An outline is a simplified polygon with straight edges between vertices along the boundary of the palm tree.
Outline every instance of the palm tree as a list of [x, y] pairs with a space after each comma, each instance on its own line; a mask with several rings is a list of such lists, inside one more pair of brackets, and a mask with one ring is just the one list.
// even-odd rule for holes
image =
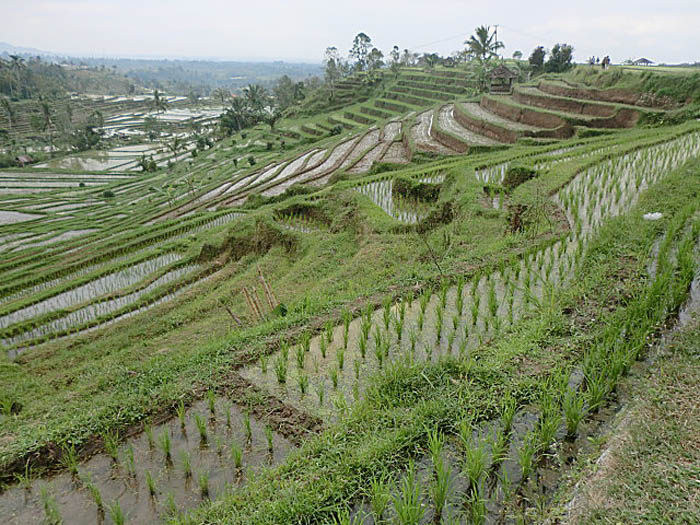
[[167, 108], [167, 100], [164, 98], [162, 96], [158, 89], [155, 89], [153, 95], [153, 106], [156, 111], [160, 112], [164, 112]]
[[[17, 55], [9, 55], [11, 60], [10, 64], [10, 68], [15, 72], [16, 91], [19, 92], [17, 96], [21, 96], [20, 75], [21, 70], [24, 66], [24, 60], [21, 56]], [[11, 88], [11, 96], [15, 96], [15, 95]]]
[[468, 47], [468, 53], [482, 63], [496, 56], [499, 49], [503, 48], [504, 44], [496, 39], [496, 34], [490, 32], [490, 28], [486, 26], [480, 26], [475, 29], [475, 34], [463, 43]]
[[10, 131], [12, 129], [14, 117], [15, 113], [10, 101], [8, 98], [4, 96], [0, 98], [0, 104], [6, 113], [8, 118]]
[[268, 96], [264, 87], [258, 84], [253, 85], [249, 84], [244, 90], [244, 95], [248, 103], [253, 110], [261, 113], [267, 104]]
[[223, 88], [217, 88], [212, 92], [213, 97], [220, 100], [222, 104], [225, 104], [226, 102], [230, 97], [231, 96], [229, 91]]

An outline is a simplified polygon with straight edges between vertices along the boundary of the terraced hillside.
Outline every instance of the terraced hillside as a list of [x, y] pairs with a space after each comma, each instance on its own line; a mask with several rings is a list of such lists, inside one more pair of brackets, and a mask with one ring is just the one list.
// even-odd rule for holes
[[[511, 96], [472, 96], [473, 82], [461, 71], [406, 69], [358, 100], [356, 79], [337, 86], [337, 108], [323, 114], [285, 117], [272, 128], [257, 126], [205, 148], [163, 151], [163, 145], [135, 141], [109, 152], [102, 169], [50, 168], [0, 172], [0, 341], [6, 351], [1, 361], [0, 511], [10, 524], [46, 520], [80, 524], [101, 520], [253, 523], [400, 521], [410, 515], [414, 523], [557, 519], [568, 511], [569, 487], [623, 401], [615, 388], [677, 317], [692, 317], [698, 279], [700, 126], [695, 122], [651, 128], [641, 126], [661, 111], [551, 80], [516, 88]], [[146, 152], [164, 166], [154, 173], [137, 172], [134, 155]]]

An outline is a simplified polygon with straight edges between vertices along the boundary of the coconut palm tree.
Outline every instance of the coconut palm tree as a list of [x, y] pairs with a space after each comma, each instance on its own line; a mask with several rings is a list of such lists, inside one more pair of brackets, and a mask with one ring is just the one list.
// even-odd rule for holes
[[153, 95], [153, 106], [156, 111], [160, 112], [164, 112], [167, 108], [167, 101], [161, 94], [158, 89], [155, 89]]
[[244, 90], [244, 96], [250, 107], [256, 112], [262, 112], [268, 104], [268, 96], [264, 87], [258, 84], [249, 84]]
[[231, 97], [231, 95], [229, 91], [223, 88], [218, 88], [213, 91], [212, 96], [217, 99], [221, 101], [222, 104], [225, 104], [227, 100]]
[[497, 40], [495, 32], [491, 33], [489, 27], [485, 26], [480, 26], [475, 29], [475, 34], [463, 43], [467, 46], [468, 54], [475, 58], [481, 63], [497, 56], [498, 50], [504, 47], [503, 43]]
[[11, 60], [10, 65], [11, 70], [13, 70], [15, 74], [15, 91], [11, 91], [11, 96], [21, 96], [21, 85], [20, 77], [21, 71], [24, 66], [24, 60], [21, 56], [17, 55], [9, 55]]
[[7, 115], [9, 124], [10, 131], [12, 129], [15, 113], [11, 103], [8, 98], [4, 96], [0, 98], [0, 104]]

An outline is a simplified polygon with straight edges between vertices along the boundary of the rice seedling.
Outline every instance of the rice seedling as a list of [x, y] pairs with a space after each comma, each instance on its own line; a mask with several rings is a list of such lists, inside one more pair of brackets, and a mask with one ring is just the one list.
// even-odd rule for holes
[[361, 361], [357, 359], [356, 358], [353, 362], [355, 380], [359, 380]]
[[152, 498], [156, 496], [157, 494], [157, 490], [155, 481], [150, 471], [146, 471], [146, 475], [145, 475], [147, 487], [149, 492], [149, 494]]
[[327, 349], [327, 343], [325, 337], [321, 337], [319, 342], [320, 344], [320, 350], [322, 357], [322, 358], [326, 359]]
[[144, 430], [147, 437], [148, 445], [149, 445], [149, 449], [153, 449], [155, 446], [155, 442], [152, 428], [151, 423], [147, 421], [144, 426]]
[[172, 492], [168, 492], [164, 505], [166, 510], [166, 514], [172, 517], [178, 516], [178, 511], [174, 496]]
[[457, 280], [456, 297], [456, 304], [457, 316], [461, 316], [463, 314], [464, 300], [464, 296], [463, 292], [465, 283], [464, 276], [460, 275]]
[[24, 471], [20, 473], [15, 474], [15, 478], [19, 486], [26, 490], [30, 490], [33, 478], [32, 468], [30, 465], [30, 460], [28, 459], [25, 464]]
[[477, 301], [472, 301], [470, 308], [471, 318], [471, 322], [472, 326], [476, 326], [477, 321], [479, 316], [479, 305]]
[[334, 326], [332, 321], [328, 320], [325, 324], [325, 330], [324, 328], [325, 337], [327, 344], [331, 344], [333, 340], [333, 330]]
[[344, 310], [343, 315], [343, 348], [347, 350], [349, 338], [349, 329], [351, 321], [351, 315], [348, 310]]
[[248, 444], [252, 443], [252, 431], [250, 415], [246, 410], [243, 415], [243, 419], [244, 427], [246, 438], [246, 443]]
[[452, 319], [452, 327], [454, 331], [457, 331], [459, 325], [460, 319], [458, 315], [454, 315]]
[[538, 451], [537, 443], [538, 439], [534, 433], [530, 432], [526, 436], [518, 452], [518, 456], [517, 460], [520, 467], [522, 476], [521, 483], [525, 483], [531, 474], [534, 467], [536, 455]]
[[70, 445], [65, 444], [62, 446], [61, 461], [63, 465], [69, 472], [74, 478], [78, 476], [78, 459], [74, 444], [71, 443]]
[[367, 345], [367, 338], [363, 337], [361, 337], [358, 343], [358, 345], [362, 359], [365, 359], [366, 355]]
[[338, 384], [338, 371], [337, 367], [333, 367], [329, 370], [329, 374], [333, 387], [334, 390], [337, 390]]
[[359, 386], [359, 382], [355, 381], [353, 384], [352, 391], [354, 401], [358, 401], [360, 397]]
[[325, 392], [325, 388], [323, 383], [320, 383], [317, 387], [316, 389], [317, 393], [319, 406], [322, 406], [324, 402]]
[[493, 435], [491, 441], [491, 453], [492, 469], [495, 469], [499, 467], [505, 459], [508, 451], [508, 434], [502, 431], [498, 431], [494, 429]]
[[422, 332], [424, 326], [425, 314], [423, 311], [420, 311], [417, 319], [417, 323], [419, 331]]
[[274, 442], [273, 444], [274, 436], [272, 430], [267, 424], [265, 427], [265, 431], [267, 443], [267, 449], [269, 454], [273, 454], [273, 448]]
[[412, 356], [414, 354], [417, 341], [417, 335], [415, 329], [412, 328], [409, 332], [410, 351]]
[[226, 422], [226, 426], [229, 430], [231, 427], [231, 410], [230, 406], [227, 405], [225, 409], [225, 413], [226, 419], [225, 417]]
[[463, 462], [463, 468], [472, 488], [478, 490], [481, 480], [487, 469], [487, 452], [483, 442], [475, 443], [475, 439], [472, 436], [473, 429], [471, 424], [467, 421], [463, 421], [460, 426], [459, 436], [462, 442], [464, 451]]
[[336, 353], [336, 358], [339, 370], [343, 370], [344, 366], [344, 363], [345, 351], [343, 348], [339, 348]]
[[305, 363], [306, 353], [303, 347], [304, 346], [297, 346], [295, 349], [296, 364], [298, 369], [303, 371]]
[[54, 497], [49, 492], [46, 486], [41, 486], [40, 497], [44, 511], [46, 523], [53, 525], [58, 525], [63, 522]]
[[517, 401], [512, 396], [507, 396], [503, 401], [501, 408], [501, 420], [503, 424], [503, 431], [504, 435], [508, 435], [512, 428], [512, 424], [517, 408]]
[[444, 279], [441, 284], [440, 295], [439, 294], [440, 300], [440, 305], [442, 309], [445, 309], [447, 304], [447, 294], [449, 286], [448, 282]]
[[243, 451], [241, 447], [234, 441], [233, 441], [231, 445], [230, 451], [231, 459], [236, 469], [240, 469], [242, 465], [242, 459]]
[[413, 461], [409, 460], [408, 468], [400, 484], [398, 494], [392, 497], [394, 509], [398, 522], [404, 525], [419, 525], [425, 512], [425, 509], [422, 504], [421, 487]]
[[391, 316], [391, 310], [392, 302], [390, 297], [386, 297], [383, 302], [383, 317], [384, 327], [387, 332], [390, 326]]
[[207, 394], [207, 398], [208, 406], [210, 414], [214, 415], [215, 413], [215, 394], [213, 390], [208, 390]]
[[400, 301], [398, 305], [398, 308], [399, 318], [403, 324], [405, 319], [406, 309], [406, 300], [404, 297], [404, 300]]
[[135, 467], [134, 454], [133, 445], [129, 444], [125, 452], [125, 456], [126, 470], [130, 476], [135, 477], [136, 475]]
[[200, 492], [202, 498], [209, 498], [210, 491], [209, 482], [209, 474], [206, 472], [201, 472], [198, 477], [198, 481]]
[[110, 517], [115, 525], [123, 525], [126, 521], [126, 517], [118, 501], [115, 500], [112, 504], [110, 504], [108, 508]]
[[184, 430], [185, 428], [185, 415], [186, 411], [185, 410], [184, 402], [185, 401], [181, 400], [180, 401], [176, 407], [176, 411], [178, 419], [179, 420], [181, 429]]
[[187, 479], [191, 478], [192, 475], [191, 458], [190, 454], [186, 451], [182, 450], [184, 451], [180, 451], [180, 455], [184, 476]]
[[419, 302], [420, 308], [420, 312], [425, 313], [432, 294], [432, 290], [428, 288], [423, 293], [420, 297]]
[[298, 384], [302, 397], [304, 397], [308, 389], [309, 381], [309, 377], [304, 374], [300, 374], [298, 377]]
[[159, 444], [164, 454], [165, 460], [168, 465], [172, 464], [171, 447], [171, 440], [167, 428], [160, 433], [159, 439]]
[[597, 412], [602, 404], [603, 401], [610, 390], [610, 383], [605, 373], [601, 371], [594, 374], [586, 374], [586, 399], [588, 403], [589, 410], [593, 413]]
[[310, 350], [311, 340], [311, 336], [310, 332], [304, 332], [301, 337], [301, 345], [304, 350], [307, 354]]
[[95, 503], [99, 512], [102, 513], [104, 509], [104, 505], [102, 495], [99, 489], [92, 481], [90, 474], [88, 474], [84, 477], [80, 479], [83, 485], [88, 491], [91, 497]]
[[485, 524], [487, 512], [485, 499], [481, 497], [479, 491], [474, 488], [470, 488], [468, 498], [467, 496], [466, 504], [469, 510], [469, 516], [470, 520], [469, 523], [477, 525]]
[[277, 380], [279, 384], [285, 384], [287, 380], [288, 361], [284, 355], [280, 354], [275, 358], [274, 368]]
[[456, 337], [456, 330], [452, 330], [448, 336], [447, 343], [447, 350], [450, 354], [452, 352], [452, 348]]
[[118, 454], [118, 445], [119, 437], [117, 431], [107, 431], [102, 434], [102, 437], [105, 450], [114, 462], [118, 462], [119, 457]]
[[433, 501], [434, 508], [435, 520], [438, 521], [442, 516], [443, 511], [449, 495], [451, 484], [451, 468], [445, 462], [440, 455], [433, 455], [433, 469], [435, 477], [430, 487], [430, 495]]
[[369, 491], [369, 500], [372, 517], [375, 523], [381, 523], [391, 497], [389, 489], [389, 484], [390, 478], [383, 475], [382, 476], [374, 478], [370, 480]]
[[443, 325], [443, 316], [444, 312], [442, 307], [438, 307], [436, 310], [436, 320], [435, 324], [436, 334], [436, 342], [439, 343], [441, 337]]
[[399, 316], [394, 316], [394, 325], [397, 341], [398, 342], [400, 343], [402, 336], [404, 324], [404, 319]]
[[195, 422], [200, 438], [200, 444], [207, 444], [208, 435], [206, 423], [206, 420], [198, 414], [194, 415]]
[[579, 423], [585, 418], [586, 412], [584, 408], [585, 397], [577, 394], [574, 390], [568, 389], [567, 390], [563, 400], [563, 410], [566, 423], [567, 433], [566, 435], [569, 440], [573, 440], [575, 438]]
[[267, 374], [269, 357], [266, 355], [261, 355], [259, 359], [259, 362], [261, 370], [263, 374]]

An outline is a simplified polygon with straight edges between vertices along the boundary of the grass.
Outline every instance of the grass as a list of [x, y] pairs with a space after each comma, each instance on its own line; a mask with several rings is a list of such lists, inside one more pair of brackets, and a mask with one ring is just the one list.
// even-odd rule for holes
[[[547, 378], [563, 367], [589, 359], [584, 405], [600, 406], [633, 362], [635, 348], [617, 349], [603, 367], [597, 349], [620, 332], [605, 331], [606, 322], [615, 327], [635, 304], [629, 299], [642, 291], [644, 249], [668, 221], [647, 225], [637, 216], [614, 223], [622, 232], [602, 232], [569, 291], [561, 291], [515, 327], [499, 326], [493, 281], [487, 280], [484, 323], [504, 332], [468, 355], [432, 359], [433, 345], [426, 347], [431, 362], [396, 363], [388, 332], [394, 316], [403, 324], [402, 302], [395, 301], [409, 290], [425, 290], [437, 284], [440, 332], [448, 288], [466, 274], [488, 275], [500, 263], [558, 238], [563, 233], [557, 222], [537, 224], [541, 235], [504, 235], [504, 212], [480, 208], [481, 186], [469, 174], [480, 163], [513, 160], [544, 149], [517, 145], [510, 151], [411, 167], [400, 173], [421, 175], [431, 170], [446, 174], [439, 203], [452, 203], [459, 213], [449, 225], [437, 223], [425, 233], [425, 244], [412, 227], [401, 225], [349, 189], [352, 179], [314, 194], [313, 199], [331, 218], [332, 226], [312, 238], [275, 229], [269, 220], [278, 203], [264, 204], [231, 227], [169, 244], [190, 258], [208, 253], [222, 257], [224, 271], [206, 286], [156, 310], [148, 319], [129, 320], [103, 336], [87, 334], [74, 340], [54, 341], [2, 367], [2, 381], [12, 382], [20, 412], [1, 419], [1, 463], [23, 459], [47, 444], [67, 442], [85, 446], [95, 435], [125, 429], [163, 411], [177, 412], [183, 393], [196, 392], [207, 399], [214, 414], [213, 392], [231, 393], [228, 372], [258, 361], [263, 368], [282, 334], [285, 342], [272, 362], [277, 382], [286, 385], [289, 347], [301, 333], [302, 367], [311, 331], [320, 331], [323, 357], [331, 346], [333, 324], [341, 317], [347, 334], [345, 311], [382, 305], [374, 352], [380, 372], [364, 378], [366, 398], [352, 405], [336, 400], [338, 421], [318, 437], [311, 437], [297, 456], [271, 473], [264, 473], [238, 494], [200, 512], [210, 521], [244, 521], [260, 508], [269, 522], [327, 520], [362, 490], [362, 480], [373, 479], [381, 472], [404, 472], [407, 460], [424, 448], [435, 425], [451, 436], [460, 433], [453, 423], [466, 417], [476, 425], [504, 414], [504, 440], [510, 428], [501, 400], [511, 398], [513, 407], [532, 404], [549, 388]], [[234, 311], [244, 311], [241, 297], [230, 299], [232, 292], [257, 281], [258, 264], [287, 309], [288, 315], [234, 329], [220, 301], [223, 297]], [[534, 205], [540, 192], [553, 192], [589, 163], [602, 161], [608, 153], [598, 153], [559, 166], [540, 180], [524, 184], [509, 195], [513, 202]], [[644, 202], [674, 216], [679, 202], [687, 201], [694, 182], [686, 180]], [[600, 141], [631, 149], [677, 131], [649, 132], [643, 129]], [[554, 411], [545, 411], [536, 436], [543, 449], [553, 443]], [[579, 311], [594, 312], [601, 323], [581, 335], [574, 322]], [[477, 278], [472, 280], [472, 322], [465, 335], [478, 323], [480, 308]], [[425, 247], [438, 246], [448, 233], [453, 241], [438, 254], [440, 267]], [[329, 372], [335, 389], [345, 358], [344, 349]], [[364, 359], [371, 325], [362, 321], [361, 355]], [[411, 486], [402, 503], [407, 523], [412, 519]], [[431, 293], [420, 294], [420, 331]], [[616, 283], [626, 299], [620, 299], [600, 283]], [[8, 269], [23, 282], [30, 278], [20, 265]], [[478, 473], [479, 453], [474, 451], [472, 475], [477, 481], [484, 476]], [[169, 436], [161, 434], [158, 445], [170, 456]], [[635, 328], [635, 338], [652, 331], [652, 323]], [[453, 318], [447, 338], [452, 348], [457, 327]], [[632, 277], [620, 286], [617, 271], [631, 272]], [[248, 444], [253, 440], [249, 419], [244, 419]], [[239, 244], [252, 248], [243, 255], [233, 253]], [[596, 142], [583, 143], [585, 153], [592, 153]], [[479, 493], [470, 508], [481, 510]], [[404, 329], [394, 322], [399, 343]], [[676, 301], [655, 291], [670, 306]], [[319, 481], [313, 489], [304, 479]], [[287, 202], [305, 202], [303, 195]], [[234, 401], [251, 402], [249, 395]], [[610, 311], [598, 306], [610, 302]], [[473, 443], [470, 452], [484, 446]]]

